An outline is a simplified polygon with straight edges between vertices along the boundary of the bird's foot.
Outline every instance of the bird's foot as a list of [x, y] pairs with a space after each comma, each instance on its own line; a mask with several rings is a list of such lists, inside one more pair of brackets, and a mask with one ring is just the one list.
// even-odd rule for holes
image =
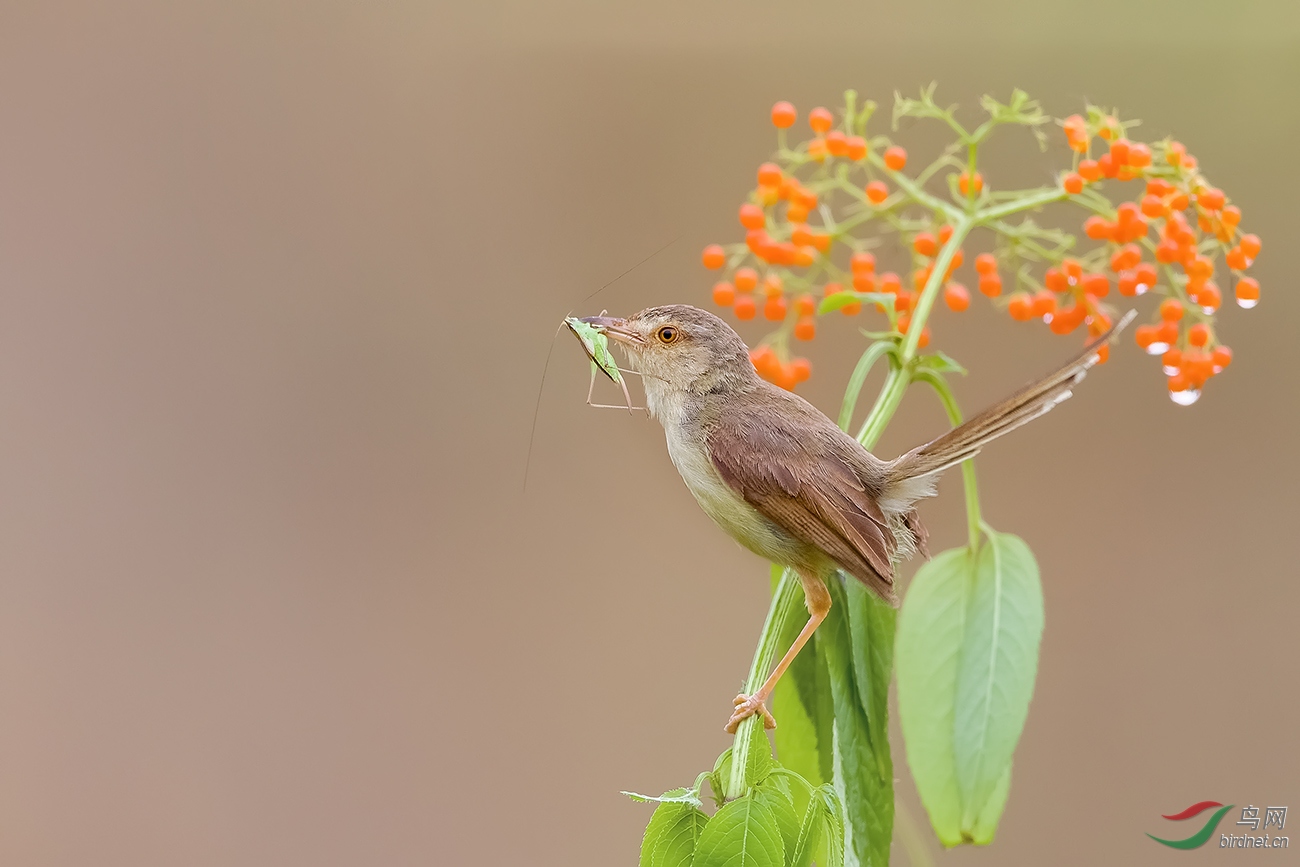
[[725, 727], [726, 732], [734, 734], [737, 730], [741, 722], [757, 713], [762, 716], [765, 729], [775, 729], [776, 721], [765, 705], [764, 697], [760, 694], [749, 695], [739, 694], [734, 701], [735, 708], [733, 713]]

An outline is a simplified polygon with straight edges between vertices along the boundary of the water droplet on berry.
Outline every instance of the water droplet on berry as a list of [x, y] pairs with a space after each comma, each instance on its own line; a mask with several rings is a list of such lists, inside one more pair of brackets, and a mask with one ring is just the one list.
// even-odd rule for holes
[[1147, 346], [1146, 351], [1148, 355], [1163, 355], [1170, 347], [1168, 343], [1161, 342], [1153, 342]]
[[1180, 372], [1180, 368], [1176, 366], [1165, 365], [1163, 367], [1163, 371], [1166, 376], [1174, 376]]
[[1200, 391], [1197, 389], [1188, 389], [1181, 391], [1174, 391], [1170, 392], [1170, 397], [1172, 401], [1181, 406], [1189, 406], [1195, 403], [1200, 397]]
[[1216, 312], [1217, 308], [1213, 307], [1208, 307], [1204, 306], [1200, 309], [1207, 315], [1212, 315]]
[[1144, 283], [1137, 283], [1134, 288], [1134, 295], [1139, 296], [1145, 294], [1151, 287]]
[[1258, 299], [1249, 299], [1237, 298], [1237, 304], [1244, 309], [1249, 309], [1255, 307], [1258, 303]]

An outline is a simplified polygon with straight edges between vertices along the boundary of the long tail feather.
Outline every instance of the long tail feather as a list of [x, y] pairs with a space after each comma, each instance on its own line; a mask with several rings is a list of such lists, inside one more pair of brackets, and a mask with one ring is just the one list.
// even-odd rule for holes
[[913, 500], [918, 496], [925, 496], [926, 484], [916, 484], [975, 455], [987, 443], [1044, 414], [1072, 395], [1072, 389], [1099, 360], [1098, 349], [1118, 335], [1134, 318], [1136, 312], [1130, 311], [1097, 340], [1059, 369], [1019, 390], [1001, 402], [978, 414], [942, 436], [901, 456], [890, 463], [887, 470], [886, 496], [897, 501]]

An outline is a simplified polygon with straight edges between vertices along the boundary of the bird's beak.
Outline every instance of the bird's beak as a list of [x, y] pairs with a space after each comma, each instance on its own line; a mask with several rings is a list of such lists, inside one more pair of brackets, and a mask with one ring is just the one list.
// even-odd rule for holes
[[604, 333], [616, 341], [625, 345], [639, 346], [644, 343], [644, 339], [634, 330], [630, 328], [626, 319], [602, 316], [582, 317], [581, 321]]

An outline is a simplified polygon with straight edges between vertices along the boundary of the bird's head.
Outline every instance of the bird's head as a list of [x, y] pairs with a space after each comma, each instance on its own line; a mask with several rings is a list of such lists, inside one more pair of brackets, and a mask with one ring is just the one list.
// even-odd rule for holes
[[736, 332], [717, 316], [690, 305], [670, 305], [648, 308], [626, 319], [601, 316], [584, 318], [583, 321], [599, 329], [626, 354], [633, 368], [643, 374], [648, 395], [661, 391], [706, 393], [750, 383], [757, 378], [747, 348]]

